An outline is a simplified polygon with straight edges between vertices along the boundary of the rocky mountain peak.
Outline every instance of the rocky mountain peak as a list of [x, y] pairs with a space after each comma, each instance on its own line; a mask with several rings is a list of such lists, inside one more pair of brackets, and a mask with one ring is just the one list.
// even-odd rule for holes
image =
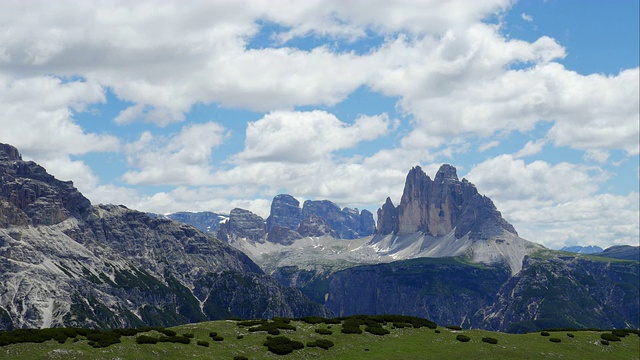
[[85, 219], [90, 215], [92, 208], [90, 201], [81, 194], [73, 185], [72, 181], [61, 181], [56, 179], [41, 166], [31, 161], [23, 161], [17, 149], [10, 145], [0, 144], [0, 225], [51, 225], [59, 223], [70, 217], [75, 217], [79, 219]]
[[512, 225], [505, 221], [490, 199], [479, 194], [475, 186], [465, 179], [460, 181], [457, 176], [456, 167], [446, 164], [441, 166], [433, 180], [418, 166], [411, 169], [407, 175], [404, 189], [400, 204], [395, 208], [389, 199], [378, 211], [378, 218], [377, 233], [403, 235], [420, 232], [437, 237], [443, 236], [455, 230], [455, 237], [459, 238], [467, 234], [474, 238], [485, 239], [505, 231], [518, 235]]
[[7, 144], [0, 143], [0, 162], [9, 161], [20, 161], [23, 159], [22, 158], [17, 148]]
[[443, 164], [439, 169], [436, 174], [434, 181], [439, 183], [442, 182], [446, 181], [455, 182], [459, 181], [457, 174], [456, 168], [448, 164]]

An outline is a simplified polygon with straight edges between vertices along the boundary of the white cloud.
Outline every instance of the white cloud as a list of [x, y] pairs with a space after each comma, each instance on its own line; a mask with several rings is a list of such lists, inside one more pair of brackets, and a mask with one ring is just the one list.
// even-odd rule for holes
[[554, 165], [541, 161], [527, 163], [510, 155], [502, 155], [477, 165], [465, 176], [477, 186], [479, 191], [492, 199], [505, 218], [514, 225], [522, 237], [556, 249], [568, 244], [592, 244], [607, 247], [613, 244], [632, 243], [637, 242], [637, 232], [640, 215], [637, 205], [638, 194], [633, 192], [627, 195], [598, 194], [599, 187], [610, 175], [596, 168], [564, 163]]
[[521, 18], [526, 21], [528, 22], [532, 22], [533, 21], [533, 17], [530, 15], [523, 12], [522, 14], [521, 12]]
[[587, 161], [593, 161], [597, 163], [603, 164], [606, 163], [609, 158], [610, 154], [608, 151], [596, 150], [587, 150], [583, 158]]
[[324, 111], [299, 112], [278, 111], [269, 113], [259, 120], [248, 124], [246, 134], [246, 149], [235, 157], [240, 161], [275, 161], [301, 163], [314, 161], [330, 155], [337, 150], [353, 147], [363, 141], [373, 140], [389, 132], [390, 121], [386, 114], [375, 116], [360, 116], [352, 126], [341, 121], [334, 115]]
[[212, 169], [210, 163], [212, 149], [222, 144], [226, 136], [226, 131], [222, 126], [214, 122], [199, 124], [194, 124], [183, 127], [179, 133], [169, 137], [155, 136], [148, 132], [144, 132], [138, 141], [127, 145], [125, 150], [130, 167], [140, 169], [127, 171], [121, 178], [129, 184], [144, 184], [201, 185], [210, 183], [210, 173]]
[[515, 158], [528, 157], [539, 153], [546, 144], [546, 139], [539, 139], [534, 141], [533, 140], [526, 143], [524, 147], [515, 154], [514, 155]]

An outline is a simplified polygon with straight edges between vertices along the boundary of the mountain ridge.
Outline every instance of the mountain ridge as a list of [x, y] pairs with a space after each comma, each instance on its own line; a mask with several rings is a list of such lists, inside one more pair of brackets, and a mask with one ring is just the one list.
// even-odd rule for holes
[[0, 143], [0, 270], [0, 329], [68, 326], [101, 328], [138, 327], [144, 325], [171, 325], [231, 317], [256, 317], [326, 315], [331, 313], [321, 305], [312, 302], [298, 290], [285, 287], [269, 276], [244, 254], [225, 243], [204, 234], [193, 227], [166, 219], [154, 219], [143, 213], [115, 205], [93, 205], [69, 182], [59, 181], [34, 162], [23, 161], [16, 148]]

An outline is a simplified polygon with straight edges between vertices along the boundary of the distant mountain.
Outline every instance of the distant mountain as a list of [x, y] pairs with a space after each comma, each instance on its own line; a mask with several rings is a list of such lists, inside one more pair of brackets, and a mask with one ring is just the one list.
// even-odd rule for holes
[[562, 248], [559, 250], [569, 252], [583, 254], [589, 254], [598, 253], [603, 251], [603, 249], [598, 246], [566, 246]]
[[311, 301], [298, 290], [286, 287], [267, 275], [244, 254], [224, 243], [204, 234], [193, 227], [166, 219], [154, 219], [143, 213], [112, 205], [93, 206], [70, 182], [59, 181], [34, 162], [23, 161], [17, 149], [0, 143], [0, 329], [70, 326], [108, 328], [150, 325], [170, 325], [230, 317], [257, 318], [280, 316], [328, 315], [326, 308]]
[[[411, 258], [466, 256], [473, 262], [488, 264], [505, 264], [514, 274], [520, 270], [525, 256], [544, 247], [520, 238], [511, 224], [504, 220], [490, 199], [479, 194], [474, 185], [464, 179], [460, 181], [453, 166], [443, 165], [437, 173], [433, 182], [419, 167], [413, 168], [407, 176], [401, 203], [395, 208], [389, 198], [378, 212], [377, 234], [346, 242], [338, 239], [325, 231], [309, 234], [300, 240], [298, 231], [284, 241], [268, 243], [263, 241], [265, 228], [259, 217], [247, 212], [235, 211], [239, 220], [234, 222], [234, 210], [226, 226], [236, 237], [229, 243], [247, 254], [267, 272], [271, 273], [282, 267], [296, 266], [302, 269], [313, 268], [322, 273], [330, 273], [356, 265], [382, 263]], [[327, 222], [320, 218], [312, 228], [335, 229]], [[222, 227], [217, 235], [224, 240], [228, 240]], [[276, 274], [284, 283], [290, 283], [280, 274]], [[294, 281], [293, 286], [301, 285]], [[322, 263], [322, 269], [317, 268]]]
[[375, 224], [372, 213], [366, 210], [351, 209], [346, 207], [342, 209], [332, 202], [327, 200], [307, 200], [300, 209], [299, 201], [289, 194], [281, 194], [274, 197], [271, 206], [270, 215], [266, 220], [248, 210], [237, 208], [231, 211], [228, 219], [214, 233], [216, 237], [232, 244], [247, 241], [260, 244], [266, 243], [288, 245], [299, 239], [310, 237], [328, 236], [338, 239], [354, 239], [372, 235], [375, 229]]
[[619, 245], [621, 246], [613, 246], [599, 253], [594, 253], [593, 255], [609, 258], [640, 261], [640, 246]]

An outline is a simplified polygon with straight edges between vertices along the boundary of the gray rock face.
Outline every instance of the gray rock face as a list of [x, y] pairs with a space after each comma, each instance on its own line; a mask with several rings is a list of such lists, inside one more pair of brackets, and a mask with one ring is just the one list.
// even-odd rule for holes
[[314, 201], [308, 200], [304, 202], [302, 210], [302, 217], [307, 218], [313, 215], [323, 218], [330, 227], [337, 233], [339, 238], [346, 239], [354, 239], [364, 237], [372, 234], [374, 230], [373, 223], [373, 215], [367, 211], [360, 212], [356, 209], [345, 208], [341, 209], [335, 204], [327, 200]]
[[527, 258], [521, 272], [511, 277], [507, 267], [481, 268], [450, 259], [432, 259], [426, 258], [401, 261], [394, 263], [354, 267], [336, 273], [328, 277], [329, 286], [325, 290], [328, 294], [326, 305], [338, 315], [399, 313], [429, 318], [439, 324], [453, 324], [465, 327], [515, 333], [533, 332], [548, 328], [637, 328], [640, 324], [639, 305], [638, 262], [626, 261], [596, 261], [578, 256], [565, 256], [561, 253], [550, 251], [540, 258]]
[[263, 218], [245, 209], [235, 208], [230, 212], [228, 221], [220, 226], [216, 234], [217, 237], [227, 242], [233, 242], [234, 239], [244, 238], [253, 242], [264, 243], [266, 238], [266, 226]]
[[284, 287], [267, 275], [243, 253], [218, 240], [206, 235], [193, 227], [166, 219], [154, 219], [143, 213], [112, 205], [92, 206], [69, 182], [59, 182], [34, 163], [22, 161], [14, 148], [0, 144], [0, 202], [3, 211], [0, 231], [0, 329], [72, 326], [107, 328], [149, 325], [170, 325], [236, 316], [255, 318], [278, 316], [328, 315], [326, 308], [310, 301], [300, 291]]
[[3, 145], [0, 149], [0, 159], [6, 159], [0, 162], [0, 225], [4, 226], [13, 225], [53, 225], [61, 222], [68, 218], [73, 217], [84, 219], [91, 213], [91, 202], [76, 190], [72, 182], [59, 181], [47, 173], [45, 169], [33, 162], [22, 161], [20, 156], [16, 149], [8, 145]]
[[275, 196], [271, 204], [270, 216], [267, 219], [267, 231], [270, 232], [274, 226], [296, 230], [298, 227], [302, 219], [302, 212], [299, 206], [300, 205], [299, 201], [292, 196], [285, 194], [282, 194]]
[[536, 331], [547, 328], [569, 327], [578, 328], [638, 328], [640, 324], [640, 285], [638, 281], [640, 263], [632, 261], [596, 261], [576, 255], [572, 256], [558, 255], [550, 257], [551, 251], [541, 258], [532, 257], [526, 258], [523, 270], [508, 280], [500, 289], [493, 304], [477, 312], [474, 316], [476, 322], [484, 324], [485, 328], [518, 333]]
[[413, 167], [407, 176], [404, 191], [399, 205], [395, 209], [389, 198], [378, 212], [379, 220], [377, 230], [378, 234], [392, 234], [403, 235], [420, 232], [436, 237], [443, 236], [455, 229], [457, 239], [469, 233], [473, 239], [486, 239], [505, 231], [518, 235], [512, 225], [505, 221], [490, 199], [479, 194], [473, 184], [469, 183], [466, 179], [458, 180], [455, 167], [445, 164], [439, 169], [433, 181], [419, 166]]
[[327, 200], [315, 201], [305, 201], [302, 210], [299, 206], [299, 201], [290, 195], [281, 194], [274, 197], [271, 207], [271, 212], [265, 224], [263, 219], [247, 210], [239, 209], [234, 209], [230, 214], [228, 222], [222, 224], [214, 235], [231, 244], [244, 238], [252, 242], [262, 243], [266, 241], [284, 245], [289, 245], [298, 239], [309, 236], [317, 237], [327, 235], [342, 239], [356, 239], [373, 234], [375, 230], [375, 224], [372, 213], [366, 210], [360, 211], [346, 207], [342, 209], [332, 202]]
[[640, 246], [619, 245], [621, 246], [613, 246], [606, 249], [601, 252], [597, 253], [593, 253], [593, 255], [602, 257], [619, 259], [640, 261]]

